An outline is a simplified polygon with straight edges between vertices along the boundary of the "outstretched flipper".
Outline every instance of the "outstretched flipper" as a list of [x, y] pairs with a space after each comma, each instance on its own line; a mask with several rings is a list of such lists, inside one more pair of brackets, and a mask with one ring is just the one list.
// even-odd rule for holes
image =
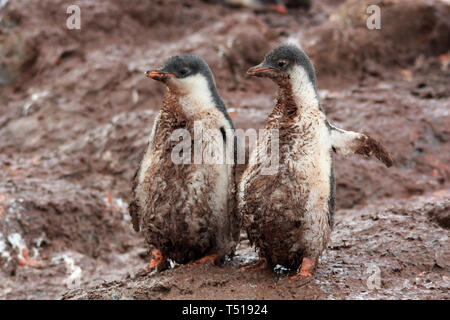
[[393, 162], [392, 157], [382, 144], [369, 136], [361, 133], [350, 131], [346, 131], [335, 127], [328, 123], [331, 131], [332, 147], [335, 152], [342, 155], [355, 154], [359, 154], [369, 156], [375, 155], [374, 156], [388, 167], [392, 166]]

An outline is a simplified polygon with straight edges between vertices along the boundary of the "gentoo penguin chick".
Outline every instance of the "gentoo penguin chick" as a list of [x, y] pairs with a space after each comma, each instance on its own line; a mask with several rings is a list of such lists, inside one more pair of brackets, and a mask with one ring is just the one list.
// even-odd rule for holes
[[250, 8], [256, 10], [273, 10], [283, 14], [287, 13], [287, 10], [282, 0], [225, 0], [225, 3], [231, 6], [245, 7]]
[[[183, 264], [207, 256], [199, 262], [211, 261], [217, 264], [233, 254], [239, 238], [240, 220], [237, 214], [235, 175], [235, 147], [229, 143], [230, 138], [234, 143], [233, 125], [224, 103], [218, 93], [212, 73], [206, 62], [198, 56], [184, 54], [169, 58], [160, 70], [147, 71], [146, 76], [164, 83], [168, 89], [161, 109], [155, 120], [147, 149], [134, 178], [133, 189], [133, 199], [129, 207], [134, 229], [143, 232], [152, 254], [150, 264], [143, 273], [148, 273], [155, 269], [160, 271], [168, 267], [168, 259]], [[207, 164], [202, 157], [207, 154], [214, 154], [219, 158], [211, 158]], [[173, 160], [175, 156], [182, 155], [186, 158], [182, 163]], [[232, 157], [225, 159], [231, 149]], [[197, 128], [203, 135], [198, 137]], [[194, 159], [199, 154], [201, 159]], [[181, 142], [184, 148], [179, 148]], [[173, 136], [176, 131], [179, 135]]]
[[[249, 69], [247, 73], [254, 76], [271, 78], [278, 86], [278, 102], [265, 123], [265, 136], [251, 154], [250, 162], [242, 177], [239, 187], [239, 208], [250, 242], [258, 247], [261, 262], [265, 260], [269, 266], [281, 265], [296, 270], [301, 265], [299, 273], [291, 278], [299, 280], [299, 284], [311, 278], [319, 259], [329, 240], [334, 208], [334, 183], [332, 151], [344, 154], [355, 153], [369, 155], [373, 154], [389, 167], [393, 163], [390, 155], [378, 142], [364, 134], [337, 129], [329, 124], [318, 100], [314, 67], [306, 54], [294, 45], [281, 45], [267, 54], [264, 61], [259, 65]], [[271, 141], [278, 138], [279, 148], [279, 169], [271, 173], [264, 173], [263, 169], [267, 167], [272, 157]]]

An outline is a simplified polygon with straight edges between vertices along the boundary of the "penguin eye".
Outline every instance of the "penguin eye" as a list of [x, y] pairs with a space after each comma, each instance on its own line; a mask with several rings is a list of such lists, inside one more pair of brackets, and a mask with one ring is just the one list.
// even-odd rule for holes
[[282, 68], [288, 63], [284, 60], [279, 60], [277, 64], [279, 68]]
[[186, 68], [182, 68], [184, 69], [179, 70], [179, 74], [182, 76], [186, 76], [188, 74], [189, 70]]

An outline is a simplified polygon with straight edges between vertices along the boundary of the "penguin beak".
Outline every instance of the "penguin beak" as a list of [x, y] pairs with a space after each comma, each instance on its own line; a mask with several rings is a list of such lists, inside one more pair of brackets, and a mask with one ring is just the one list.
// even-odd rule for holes
[[275, 68], [264, 65], [264, 63], [262, 63], [249, 69], [247, 72], [248, 75], [260, 77], [268, 77], [271, 72], [272, 71], [276, 70]]
[[148, 77], [158, 81], [163, 81], [169, 78], [170, 77], [176, 77], [175, 74], [170, 73], [159, 70], [150, 70], [145, 73], [146, 77]]
[[281, 14], [286, 14], [287, 12], [287, 10], [285, 6], [281, 4], [273, 4], [269, 6], [271, 7], [270, 8]]

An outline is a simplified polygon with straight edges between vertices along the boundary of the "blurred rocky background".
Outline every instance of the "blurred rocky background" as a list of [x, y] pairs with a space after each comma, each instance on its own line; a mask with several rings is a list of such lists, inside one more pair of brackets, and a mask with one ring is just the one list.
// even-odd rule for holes
[[[314, 0], [311, 8], [287, 6], [287, 13], [230, 7], [217, 1], [183, 0], [77, 0], [0, 0], [0, 299], [99, 298], [103, 299], [148, 298], [383, 298], [449, 298], [450, 265], [450, 3], [445, 0]], [[240, 273], [238, 264], [256, 257], [244, 236], [235, 260], [222, 268], [203, 266], [196, 270], [173, 269], [159, 275], [135, 279], [133, 275], [148, 262], [143, 239], [132, 230], [127, 210], [131, 179], [137, 167], [165, 91], [163, 86], [144, 77], [146, 70], [160, 65], [169, 55], [190, 53], [202, 56], [212, 68], [219, 89], [238, 128], [261, 128], [274, 103], [276, 86], [267, 79], [249, 79], [244, 71], [260, 62], [267, 51], [284, 40], [300, 44], [313, 61], [317, 72], [320, 99], [330, 120], [341, 128], [365, 132], [380, 140], [392, 153], [395, 163], [389, 170], [375, 160], [358, 157], [335, 157], [337, 197], [336, 224], [332, 239], [313, 283], [302, 289], [291, 288], [272, 274], [249, 275]], [[382, 287], [371, 291], [366, 285], [368, 264], [375, 264], [381, 269]], [[69, 30], [66, 25], [67, 7], [74, 4], [81, 8], [81, 29]], [[369, 30], [366, 25], [368, 5], [381, 7], [381, 30]]]

